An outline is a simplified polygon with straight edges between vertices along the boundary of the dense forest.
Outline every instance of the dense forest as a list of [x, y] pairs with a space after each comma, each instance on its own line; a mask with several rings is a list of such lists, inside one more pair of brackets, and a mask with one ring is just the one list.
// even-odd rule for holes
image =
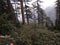
[[44, 9], [40, 7], [42, 6], [39, 4], [44, 2], [40, 0], [37, 0], [31, 4], [33, 5], [31, 7], [28, 2], [33, 1], [31, 0], [0, 0], [0, 45], [10, 45], [10, 43], [13, 43], [13, 45], [60, 45], [60, 0], [56, 0], [56, 7], [55, 8], [56, 12], [56, 16], [55, 25], [49, 16], [48, 17]]

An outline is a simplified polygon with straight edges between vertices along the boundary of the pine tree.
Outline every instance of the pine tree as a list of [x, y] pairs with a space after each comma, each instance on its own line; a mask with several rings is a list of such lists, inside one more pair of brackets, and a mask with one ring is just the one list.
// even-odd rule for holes
[[0, 34], [3, 34], [4, 35], [9, 33], [9, 30], [12, 29], [8, 27], [11, 27], [7, 25], [9, 25], [7, 20], [8, 20], [7, 8], [6, 3], [2, 0], [0, 0]]
[[56, 29], [60, 30], [60, 0], [57, 0], [57, 4], [56, 11]]
[[[18, 19], [17, 21], [14, 19], [17, 19], [15, 15], [13, 10], [10, 10], [14, 8], [10, 7], [10, 5], [11, 5], [9, 1], [7, 4], [7, 0], [0, 0], [0, 34], [4, 35], [7, 34], [11, 34], [9, 33], [13, 30], [17, 30], [19, 24], [17, 23]], [[20, 28], [20, 27], [19, 26], [19, 28]]]

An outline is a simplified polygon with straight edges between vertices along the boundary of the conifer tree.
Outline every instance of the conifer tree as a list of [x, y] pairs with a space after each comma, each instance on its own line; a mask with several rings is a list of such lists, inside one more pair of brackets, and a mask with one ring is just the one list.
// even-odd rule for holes
[[56, 11], [56, 29], [60, 30], [60, 0], [57, 0], [57, 4]]

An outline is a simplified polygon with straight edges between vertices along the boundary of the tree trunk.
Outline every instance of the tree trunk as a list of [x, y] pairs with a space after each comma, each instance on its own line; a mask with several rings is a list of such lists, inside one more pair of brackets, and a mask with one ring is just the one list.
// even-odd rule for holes
[[25, 5], [26, 15], [28, 25], [29, 23], [29, 15], [28, 12], [29, 14], [28, 10], [29, 12], [28, 8], [27, 10], [28, 6], [26, 6], [26, 3], [25, 1]]
[[21, 7], [22, 19], [22, 24], [25, 24], [24, 12], [23, 8], [24, 10], [23, 5], [23, 0], [21, 0], [20, 3], [21, 3]]
[[39, 8], [38, 0], [37, 1], [37, 7], [38, 19], [38, 24], [40, 24], [40, 19]]

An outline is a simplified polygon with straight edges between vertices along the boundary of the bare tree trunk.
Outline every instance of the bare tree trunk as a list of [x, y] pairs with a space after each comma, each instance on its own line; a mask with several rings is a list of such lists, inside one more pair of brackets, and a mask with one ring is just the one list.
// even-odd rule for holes
[[21, 0], [20, 3], [21, 3], [21, 7], [22, 19], [22, 24], [25, 24], [24, 12], [23, 8], [24, 10], [23, 5], [23, 0]]

